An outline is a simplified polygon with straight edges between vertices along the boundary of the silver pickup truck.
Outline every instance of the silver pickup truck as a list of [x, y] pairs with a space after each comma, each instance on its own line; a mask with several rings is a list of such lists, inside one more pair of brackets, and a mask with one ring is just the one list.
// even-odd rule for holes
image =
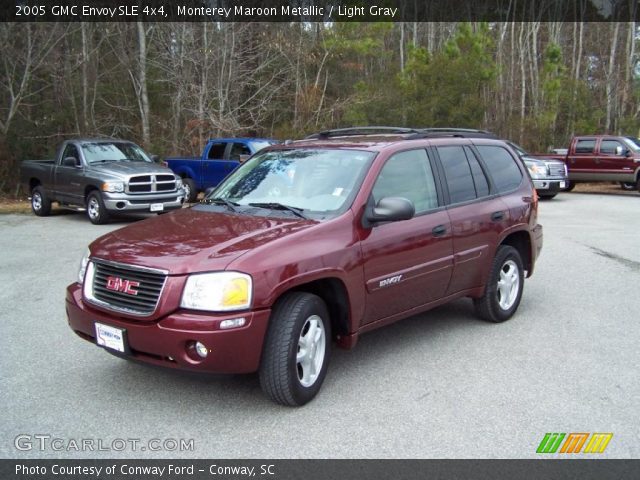
[[156, 163], [137, 145], [128, 141], [112, 139], [74, 139], [61, 143], [54, 160], [25, 160], [21, 166], [21, 181], [25, 191], [30, 192], [32, 211], [39, 216], [47, 216], [50, 212], [52, 202], [58, 202], [59, 206], [85, 210], [91, 222], [95, 224], [106, 223], [113, 212], [153, 212], [160, 213], [180, 208], [185, 199], [181, 179], [170, 170]]
[[507, 142], [516, 152], [525, 164], [528, 169], [536, 190], [540, 198], [547, 199], [553, 198], [561, 191], [567, 188], [569, 184], [567, 167], [564, 162], [551, 158], [534, 158], [520, 146], [512, 142]]

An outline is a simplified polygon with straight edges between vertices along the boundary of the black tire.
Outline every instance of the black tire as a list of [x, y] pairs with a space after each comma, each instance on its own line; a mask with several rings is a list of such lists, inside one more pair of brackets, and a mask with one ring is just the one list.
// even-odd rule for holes
[[191, 203], [195, 202], [198, 193], [196, 185], [193, 179], [187, 177], [182, 179], [183, 183], [183, 187], [185, 192], [185, 202]]
[[544, 200], [550, 200], [554, 198], [558, 194], [539, 194], [539, 197]]
[[109, 213], [106, 208], [100, 192], [96, 190], [92, 190], [89, 194], [86, 201], [86, 205], [87, 215], [90, 221], [95, 225], [99, 225], [107, 223], [110, 217]]
[[[499, 323], [508, 320], [514, 314], [518, 307], [521, 299], [524, 285], [524, 272], [522, 260], [518, 250], [508, 245], [501, 245], [498, 249], [492, 265], [489, 277], [483, 296], [474, 300], [474, 304], [477, 315], [482, 319], [490, 322]], [[518, 283], [511, 288], [516, 288], [515, 292], [511, 289], [507, 296], [504, 299], [504, 293], [498, 287], [501, 276], [511, 276], [511, 274], [516, 274]], [[517, 273], [510, 269], [517, 268]]]
[[32, 210], [35, 215], [44, 217], [49, 215], [51, 211], [51, 201], [46, 195], [44, 189], [40, 186], [36, 186], [31, 193], [31, 206]]
[[639, 186], [635, 184], [637, 183], [629, 182], [619, 182], [620, 185], [623, 190], [628, 191], [637, 190], [635, 189]]
[[[330, 357], [331, 343], [331, 326], [327, 308], [323, 300], [315, 295], [303, 292], [291, 292], [278, 301], [272, 313], [263, 351], [259, 373], [261, 388], [274, 402], [288, 406], [301, 406], [313, 399], [320, 389], [326, 374]], [[317, 332], [321, 327], [322, 341], [317, 337], [308, 348], [310, 361], [309, 367], [305, 370], [304, 364], [297, 360], [304, 350], [301, 346], [302, 337], [311, 334], [315, 322]], [[322, 358], [321, 364], [317, 365], [318, 358]], [[323, 356], [316, 358], [316, 353]], [[318, 349], [324, 350], [321, 354]]]
[[567, 185], [564, 190], [564, 191], [568, 192], [572, 191], [575, 187], [576, 186], [575, 182], [567, 181], [566, 185]]

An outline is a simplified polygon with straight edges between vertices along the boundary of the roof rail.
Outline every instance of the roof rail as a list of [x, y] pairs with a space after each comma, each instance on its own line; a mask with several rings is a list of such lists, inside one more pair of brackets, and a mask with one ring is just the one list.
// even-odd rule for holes
[[464, 128], [435, 127], [431, 128], [417, 129], [417, 132], [407, 137], [407, 140], [434, 137], [446, 137], [469, 138], [483, 138], [498, 139], [499, 137], [494, 133], [484, 130]]
[[323, 139], [340, 136], [363, 135], [390, 134], [415, 134], [420, 132], [419, 129], [400, 127], [378, 126], [372, 126], [368, 127], [352, 127], [326, 130], [307, 136], [306, 139]]

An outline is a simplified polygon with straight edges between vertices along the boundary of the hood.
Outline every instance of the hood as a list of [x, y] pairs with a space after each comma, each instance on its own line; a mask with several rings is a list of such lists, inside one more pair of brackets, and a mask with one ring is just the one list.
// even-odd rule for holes
[[556, 159], [550, 158], [542, 158], [538, 157], [534, 158], [526, 155], [522, 157], [522, 160], [526, 162], [538, 164], [548, 164], [552, 163], [563, 164], [565, 163], [561, 161]]
[[109, 162], [91, 165], [91, 170], [102, 174], [125, 178], [132, 175], [145, 174], [167, 174], [174, 175], [170, 169], [161, 166], [154, 163], [144, 162], [137, 162], [127, 161], [125, 162]]
[[128, 264], [168, 270], [170, 274], [182, 274], [209, 271], [223, 270], [231, 262], [247, 251], [314, 225], [315, 221], [298, 219], [280, 218], [271, 218], [196, 210], [192, 208], [177, 211], [138, 222], [98, 238], [90, 246], [92, 257]]

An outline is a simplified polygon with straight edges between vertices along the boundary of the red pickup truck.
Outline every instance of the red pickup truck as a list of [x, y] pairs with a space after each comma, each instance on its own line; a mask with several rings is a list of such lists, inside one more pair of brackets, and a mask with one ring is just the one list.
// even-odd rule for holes
[[303, 405], [316, 395], [326, 374], [333, 339], [341, 347], [352, 348], [361, 334], [464, 296], [472, 298], [479, 317], [492, 322], [506, 321], [517, 311], [526, 277], [531, 275], [542, 246], [542, 226], [537, 223], [537, 196], [525, 165], [504, 141], [478, 137], [476, 132], [448, 134], [380, 127], [322, 132], [307, 140], [267, 147], [235, 170], [199, 204], [111, 232], [93, 242], [81, 264], [77, 281], [67, 288], [66, 309], [70, 327], [82, 338], [120, 356], [165, 367], [203, 372], [244, 373], [259, 371], [261, 386], [273, 401], [287, 405]]
[[640, 189], [640, 141], [634, 137], [603, 135], [589, 135], [587, 136], [577, 136], [572, 139], [566, 154], [557, 155], [541, 154], [528, 156], [540, 158], [552, 158], [564, 161], [568, 168], [569, 184], [567, 190], [571, 190], [578, 182], [598, 182], [602, 181], [611, 182], [619, 182], [624, 189]]

